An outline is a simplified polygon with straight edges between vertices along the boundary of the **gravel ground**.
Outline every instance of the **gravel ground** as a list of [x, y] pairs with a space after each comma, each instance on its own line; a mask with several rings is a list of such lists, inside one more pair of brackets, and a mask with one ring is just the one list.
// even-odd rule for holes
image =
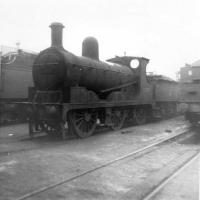
[[[52, 139], [43, 136], [32, 140], [28, 140], [27, 128], [26, 124], [20, 125], [16, 125], [7, 129], [4, 127], [0, 129], [0, 137], [1, 141], [0, 146], [0, 179], [1, 183], [0, 190], [0, 199], [4, 200], [11, 199], [15, 199], [20, 196], [49, 184], [52, 184], [63, 179], [67, 179], [80, 174], [86, 171], [94, 168], [113, 159], [117, 158], [160, 139], [173, 134], [176, 132], [181, 131], [188, 126], [181, 116], [173, 119], [167, 120], [160, 122], [148, 124], [141, 126], [126, 128], [122, 130], [114, 132], [107, 131], [102, 133], [95, 134], [94, 136], [84, 139], [76, 139], [64, 141]], [[102, 186], [104, 188], [113, 187], [110, 197], [115, 194], [117, 194], [121, 190], [126, 193], [127, 191], [127, 187], [125, 190], [112, 179], [112, 176], [116, 177], [117, 173], [111, 174], [114, 170], [112, 167], [111, 169], [104, 173], [96, 174], [95, 177], [90, 177], [90, 181], [101, 180]], [[80, 188], [81, 196], [85, 196], [85, 200], [91, 193], [95, 194], [91, 197], [98, 196], [98, 191], [85, 189], [86, 190]], [[59, 199], [65, 199], [62, 193], [56, 192], [54, 198]], [[76, 188], [76, 185], [69, 185], [65, 190], [73, 192]], [[93, 186], [94, 184], [87, 179], [79, 184]], [[110, 178], [106, 179], [106, 174], [110, 174], [111, 176], [111, 182], [108, 181]], [[80, 195], [73, 197], [73, 199], [79, 199]], [[43, 198], [37, 198], [42, 199], [49, 199], [48, 195]], [[11, 131], [13, 135], [9, 135]], [[163, 158], [155, 158], [159, 160]], [[132, 163], [130, 168], [133, 168]]]
[[199, 174], [200, 168], [199, 166], [200, 162], [198, 157], [183, 170], [175, 176], [172, 180], [167, 183], [164, 188], [163, 188], [155, 195], [150, 199], [153, 200], [164, 200], [168, 199], [179, 200], [198, 200], [200, 199], [199, 190]]

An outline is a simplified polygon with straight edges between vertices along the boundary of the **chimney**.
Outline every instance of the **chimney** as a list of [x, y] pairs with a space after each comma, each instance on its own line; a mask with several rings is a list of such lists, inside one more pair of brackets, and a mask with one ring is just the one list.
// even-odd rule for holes
[[55, 22], [53, 23], [49, 26], [51, 29], [51, 46], [54, 47], [59, 48], [63, 48], [62, 39], [62, 30], [64, 27], [62, 23]]

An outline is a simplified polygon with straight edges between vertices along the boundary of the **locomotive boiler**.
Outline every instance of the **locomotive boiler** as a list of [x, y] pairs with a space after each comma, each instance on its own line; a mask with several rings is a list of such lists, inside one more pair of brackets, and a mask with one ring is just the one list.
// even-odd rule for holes
[[[51, 47], [44, 50], [36, 57], [33, 67], [34, 94], [32, 97], [29, 127], [30, 135], [33, 135], [35, 131], [41, 130], [50, 134], [60, 132], [64, 138], [69, 134], [74, 133], [80, 137], [87, 137], [93, 134], [97, 125], [102, 124], [110, 127], [115, 130], [121, 129], [126, 119], [132, 120], [137, 124], [141, 124], [145, 123], [147, 118], [159, 113], [160, 105], [167, 103], [163, 100], [156, 101], [155, 88], [155, 81], [151, 82], [146, 75], [146, 66], [149, 61], [148, 58], [127, 56], [117, 57], [107, 60], [108, 62], [103, 62], [99, 60], [99, 49], [97, 40], [92, 37], [87, 37], [82, 44], [82, 56], [77, 56], [69, 52], [63, 48], [62, 39], [62, 31], [64, 27], [61, 23], [53, 23], [50, 25], [51, 31]], [[138, 60], [138, 66], [134, 68], [130, 65], [133, 60]], [[171, 93], [169, 86], [164, 95]], [[170, 104], [177, 101], [174, 99], [170, 99]], [[176, 87], [170, 87], [171, 90]]]
[[127, 66], [123, 66], [116, 64], [111, 65], [104, 62], [99, 61], [99, 56], [98, 43], [96, 39], [92, 37], [89, 37], [84, 40], [82, 46], [82, 57], [78, 57], [64, 49], [62, 43], [62, 33], [63, 25], [59, 23], [54, 23], [50, 26], [52, 30], [52, 43], [51, 47], [44, 51], [40, 53], [34, 64], [33, 69], [33, 77], [36, 88], [40, 90], [56, 90], [62, 88], [69, 88], [75, 86], [85, 87], [89, 90], [95, 91], [99, 95], [101, 90], [104, 90], [118, 86], [134, 81], [137, 77], [133, 70]]

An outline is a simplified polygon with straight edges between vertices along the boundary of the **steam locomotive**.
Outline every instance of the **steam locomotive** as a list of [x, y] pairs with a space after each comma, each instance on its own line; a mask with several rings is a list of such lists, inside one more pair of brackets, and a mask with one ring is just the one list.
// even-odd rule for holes
[[[50, 25], [51, 31], [51, 47], [44, 50], [37, 56], [33, 65], [33, 76], [34, 86], [29, 93], [31, 94], [32, 102], [28, 104], [30, 113], [29, 130], [31, 136], [41, 130], [51, 134], [60, 132], [63, 138], [73, 133], [82, 138], [92, 135], [99, 124], [103, 124], [110, 127], [114, 130], [118, 130], [124, 125], [125, 121], [132, 121], [137, 124], [144, 124], [149, 118], [156, 117], [161, 117], [173, 114], [177, 112], [178, 95], [178, 83], [168, 78], [161, 76], [146, 76], [146, 69], [149, 59], [142, 57], [135, 57], [129, 56], [115, 57], [103, 62], [99, 60], [99, 49], [97, 40], [92, 37], [87, 37], [82, 44], [82, 56], [77, 56], [64, 49], [62, 43], [62, 29], [65, 27], [60, 23], [55, 22]], [[136, 61], [138, 62], [138, 67], [131, 64]]]
[[17, 104], [14, 102], [20, 102], [28, 100], [28, 92], [27, 87], [33, 86], [32, 75], [32, 67], [36, 54], [32, 52], [28, 52], [20, 49], [17, 50], [13, 48], [11, 49], [2, 45], [0, 53], [0, 124], [3, 124], [12, 122], [23, 121], [27, 119], [26, 110], [21, 104]]
[[185, 119], [189, 121], [191, 124], [195, 125], [195, 126], [199, 124], [200, 120], [200, 63], [198, 62], [197, 61], [196, 65], [185, 65], [187, 66], [181, 68], [180, 71], [180, 101], [183, 112], [184, 110]]

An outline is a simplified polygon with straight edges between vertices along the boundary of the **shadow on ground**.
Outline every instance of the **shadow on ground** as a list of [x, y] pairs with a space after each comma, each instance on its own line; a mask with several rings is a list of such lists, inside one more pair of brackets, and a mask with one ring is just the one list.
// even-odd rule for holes
[[190, 132], [193, 132], [194, 133], [191, 137], [187, 138], [180, 142], [180, 144], [189, 144], [193, 145], [191, 144], [196, 145], [200, 145], [200, 126], [195, 126], [197, 127], [192, 127], [190, 128]]

